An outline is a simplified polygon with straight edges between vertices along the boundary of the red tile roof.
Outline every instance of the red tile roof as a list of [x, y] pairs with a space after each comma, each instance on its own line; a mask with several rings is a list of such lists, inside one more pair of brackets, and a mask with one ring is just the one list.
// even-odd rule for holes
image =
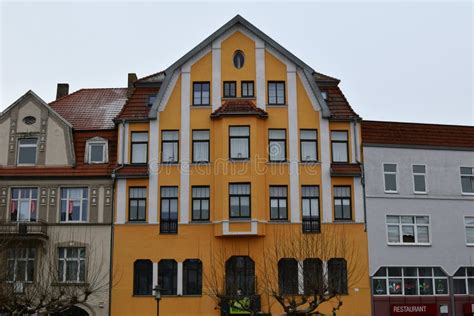
[[319, 83], [333, 83], [337, 84], [341, 81], [338, 79], [321, 73], [315, 72], [313, 74], [313, 78]]
[[362, 172], [360, 164], [354, 163], [332, 163], [331, 166], [331, 175], [334, 176], [361, 176]]
[[353, 110], [346, 98], [340, 89], [337, 85], [321, 85], [320, 88], [321, 92], [326, 92], [327, 96], [326, 102], [328, 106], [331, 113], [330, 120], [346, 120], [361, 119], [357, 113]]
[[49, 105], [65, 119], [72, 124], [75, 130], [89, 130], [112, 129], [116, 127], [113, 120], [121, 110], [125, 103], [127, 98], [126, 96], [127, 88], [104, 88], [102, 89], [82, 89], [75, 92], [50, 103]]
[[362, 141], [364, 145], [389, 145], [402, 146], [425, 147], [437, 147], [467, 149], [474, 149], [474, 126], [463, 126], [447, 125], [431, 124], [413, 123], [395, 122], [373, 121], [363, 121], [361, 125], [362, 127]]
[[148, 99], [150, 95], [156, 95], [160, 89], [157, 87], [138, 87], [134, 89], [133, 93], [127, 101], [125, 105], [120, 112], [116, 118], [117, 121], [123, 119], [127, 120], [148, 119], [148, 114], [151, 107], [148, 104]]
[[[5, 177], [78, 177], [110, 177], [112, 170], [116, 167], [117, 137], [116, 130], [98, 130], [94, 131], [73, 131], [74, 149], [76, 160], [76, 166], [73, 167], [69, 166], [35, 166], [29, 167], [7, 166], [0, 166], [0, 178]], [[84, 161], [86, 140], [98, 136], [108, 140], [108, 148], [109, 164], [85, 164]]]
[[265, 118], [268, 117], [268, 113], [263, 110], [259, 108], [255, 105], [253, 100], [247, 99], [233, 99], [224, 101], [223, 105], [216, 110], [211, 114], [211, 118], [220, 118], [221, 116], [238, 115], [256, 115], [259, 117]]

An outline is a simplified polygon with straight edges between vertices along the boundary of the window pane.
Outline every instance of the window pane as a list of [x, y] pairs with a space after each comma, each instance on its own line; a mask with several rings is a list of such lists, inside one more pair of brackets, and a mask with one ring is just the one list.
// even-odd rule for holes
[[93, 162], [100, 162], [104, 161], [104, 144], [91, 144], [90, 147], [90, 161]]
[[396, 175], [394, 174], [386, 174], [384, 175], [385, 179], [385, 190], [388, 191], [397, 191], [396, 179]]
[[132, 144], [132, 163], [146, 163], [147, 161], [147, 144]]
[[387, 227], [388, 235], [388, 241], [397, 243], [400, 242], [400, 237], [399, 226], [394, 226], [390, 225]]
[[317, 186], [303, 186], [302, 189], [302, 196], [305, 197], [319, 197], [319, 187]]
[[18, 163], [21, 164], [35, 164], [36, 162], [36, 146], [34, 147], [20, 147], [19, 150]]
[[283, 141], [271, 141], [269, 145], [269, 151], [270, 161], [284, 161], [286, 158], [286, 153], [285, 142]]
[[462, 178], [461, 176], [462, 192], [465, 193], [474, 193], [474, 177], [470, 176], [463, 176]]
[[347, 143], [332, 143], [332, 157], [334, 162], [347, 162], [348, 160]]
[[462, 175], [474, 175], [474, 168], [468, 167], [460, 167], [460, 171]]
[[236, 158], [240, 159], [249, 158], [249, 148], [248, 139], [244, 138], [238, 138], [240, 139], [233, 138], [235, 139], [231, 139], [231, 158]]
[[465, 279], [455, 279], [457, 278], [453, 279], [454, 287], [454, 294], [467, 294], [466, 283]]
[[418, 192], [426, 192], [425, 177], [424, 175], [414, 175], [414, 181], [415, 191]]
[[420, 243], [429, 243], [429, 231], [427, 226], [420, 226], [422, 227], [417, 227], [418, 241]]
[[164, 131], [163, 130], [162, 135], [163, 140], [167, 141], [171, 141], [176, 140], [176, 142], [179, 138], [179, 132], [177, 131]]
[[332, 131], [331, 134], [331, 140], [342, 141], [346, 141], [348, 140], [348, 136], [347, 132]]
[[429, 217], [427, 216], [416, 216], [416, 223], [419, 224], [429, 224]]
[[396, 172], [397, 170], [397, 165], [395, 164], [384, 164], [384, 171], [387, 172]]
[[317, 147], [316, 142], [301, 141], [301, 156], [302, 161], [316, 161], [317, 159]]
[[433, 295], [433, 288], [432, 279], [430, 278], [420, 278], [419, 281], [420, 295]]
[[147, 142], [148, 140], [148, 133], [141, 133], [133, 132], [132, 135], [132, 142]]
[[208, 162], [209, 160], [209, 143], [207, 142], [194, 142], [193, 145], [193, 161], [196, 162]]
[[434, 290], [435, 288], [435, 294], [440, 295], [448, 294], [448, 288], [447, 279], [435, 279], [435, 285]]
[[414, 231], [414, 227], [412, 226], [402, 226], [403, 242], [408, 243], [414, 243], [415, 241]]
[[405, 278], [404, 281], [404, 285], [405, 295], [417, 295], [417, 279], [411, 278]]
[[398, 216], [392, 216], [388, 215], [387, 218], [387, 223], [399, 223], [400, 221], [400, 217]]
[[249, 128], [248, 126], [234, 126], [229, 128], [229, 135], [232, 136], [248, 136], [250, 135]]
[[373, 284], [374, 294], [377, 295], [385, 295], [387, 294], [387, 290], [386, 281], [385, 279], [373, 279]]
[[390, 278], [388, 282], [389, 282], [389, 294], [394, 295], [401, 295], [402, 293], [402, 280], [399, 278]]
[[209, 198], [209, 187], [193, 187], [192, 190], [192, 197], [195, 198]]
[[412, 167], [413, 173], [425, 173], [425, 165], [413, 165], [413, 169]]
[[474, 227], [466, 227], [466, 237], [467, 243], [474, 243]]

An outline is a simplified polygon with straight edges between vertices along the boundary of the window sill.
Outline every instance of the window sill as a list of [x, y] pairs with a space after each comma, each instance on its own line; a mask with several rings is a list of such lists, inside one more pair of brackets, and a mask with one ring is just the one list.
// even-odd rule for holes
[[290, 223], [289, 219], [270, 219], [269, 223]]
[[334, 219], [334, 221], [332, 222], [337, 223], [353, 223], [355, 222], [351, 219]]
[[417, 195], [426, 195], [429, 193], [425, 192], [418, 192], [414, 191], [414, 194]]
[[414, 247], [430, 247], [433, 245], [430, 243], [387, 243], [388, 246], [405, 247], [403, 246]]
[[474, 196], [474, 191], [473, 193], [467, 192], [462, 192], [462, 195], [467, 196]]
[[229, 222], [250, 222], [253, 220], [250, 218], [229, 218]]
[[127, 224], [132, 224], [130, 225], [141, 224], [147, 224], [149, 223], [145, 220], [138, 220], [132, 221], [134, 220], [130, 221], [130, 220], [125, 223]]
[[178, 161], [176, 162], [160, 162], [159, 165], [170, 166], [176, 166], [180, 165], [180, 162]]
[[192, 161], [194, 162], [191, 162], [191, 165], [198, 166], [202, 166], [211, 165], [211, 162], [210, 161], [196, 162]]
[[321, 162], [317, 160], [313, 160], [315, 161], [301, 161], [298, 163], [303, 164], [320, 164]]
[[384, 191], [385, 194], [397, 194], [400, 192], [396, 191]]
[[209, 220], [192, 220], [191, 219], [190, 224], [211, 224], [213, 223]]
[[208, 104], [202, 104], [204, 105], [196, 104], [191, 104], [191, 108], [193, 108], [197, 109], [197, 108], [201, 109], [212, 108], [212, 105]]
[[245, 158], [241, 159], [235, 158], [229, 158], [228, 161], [232, 163], [245, 163], [250, 162], [250, 158]]
[[474, 247], [474, 243], [466, 243], [466, 246], [469, 247]]

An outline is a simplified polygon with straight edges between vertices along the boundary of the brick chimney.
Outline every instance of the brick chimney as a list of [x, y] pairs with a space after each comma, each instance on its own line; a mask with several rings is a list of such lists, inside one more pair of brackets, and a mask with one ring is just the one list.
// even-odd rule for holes
[[128, 84], [127, 97], [130, 97], [132, 94], [134, 90], [134, 84], [136, 80], [137, 82], [137, 77], [136, 73], [128, 73]]
[[68, 95], [69, 93], [69, 84], [67, 83], [58, 83], [57, 86], [57, 91], [56, 100], [60, 98]]

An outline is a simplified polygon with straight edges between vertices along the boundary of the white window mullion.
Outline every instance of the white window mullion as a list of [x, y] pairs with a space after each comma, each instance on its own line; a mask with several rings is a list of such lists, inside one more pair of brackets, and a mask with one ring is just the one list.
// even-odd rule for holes
[[183, 262], [178, 262], [177, 265], [177, 294], [178, 296], [182, 296], [183, 294]]

